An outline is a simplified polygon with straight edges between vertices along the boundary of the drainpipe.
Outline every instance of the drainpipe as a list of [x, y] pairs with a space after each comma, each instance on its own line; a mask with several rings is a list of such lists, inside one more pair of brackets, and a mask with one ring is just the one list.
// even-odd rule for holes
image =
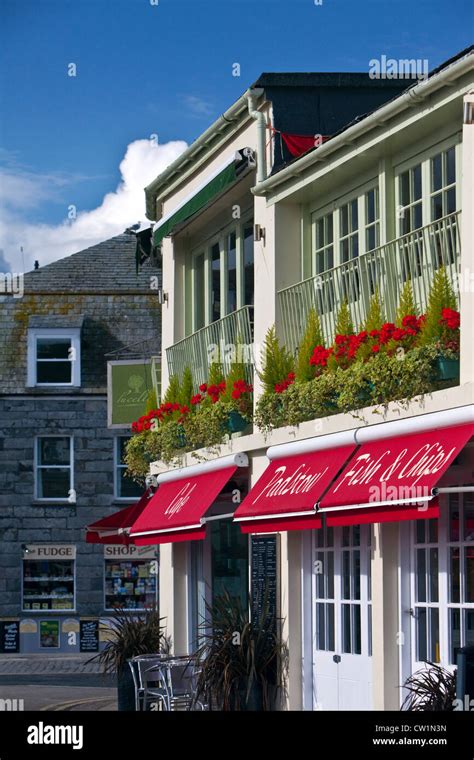
[[266, 180], [266, 151], [265, 147], [266, 141], [266, 125], [265, 114], [257, 109], [257, 100], [262, 96], [264, 92], [263, 88], [256, 88], [248, 90], [248, 106], [249, 114], [257, 123], [257, 185]]

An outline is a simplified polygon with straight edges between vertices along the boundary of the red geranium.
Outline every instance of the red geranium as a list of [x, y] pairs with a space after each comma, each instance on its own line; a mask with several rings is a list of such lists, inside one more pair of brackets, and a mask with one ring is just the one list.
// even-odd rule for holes
[[457, 330], [460, 325], [460, 316], [459, 312], [450, 308], [442, 308], [442, 316], [439, 323], [446, 327], [450, 330]]

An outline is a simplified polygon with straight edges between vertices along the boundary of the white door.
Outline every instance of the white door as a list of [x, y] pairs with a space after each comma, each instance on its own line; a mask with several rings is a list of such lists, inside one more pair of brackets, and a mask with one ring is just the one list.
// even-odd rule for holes
[[[430, 661], [452, 670], [456, 664], [456, 654], [459, 647], [474, 645], [474, 495], [470, 493], [451, 495], [442, 501], [439, 519], [415, 521], [405, 527], [405, 534], [401, 536], [402, 570], [408, 576], [403, 588], [401, 609], [402, 627], [405, 633], [401, 667], [402, 683], [411, 674], [423, 668], [425, 662]], [[412, 551], [406, 552], [408, 541]]]
[[315, 697], [315, 710], [372, 710], [371, 642], [370, 557], [371, 526], [352, 526], [344, 528], [324, 528], [313, 532], [313, 563], [312, 586], [313, 610], [313, 693]]

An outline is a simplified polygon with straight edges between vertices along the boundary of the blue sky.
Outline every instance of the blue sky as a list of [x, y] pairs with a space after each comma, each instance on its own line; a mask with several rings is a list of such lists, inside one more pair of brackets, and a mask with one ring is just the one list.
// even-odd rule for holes
[[[369, 59], [382, 56], [427, 58], [431, 69], [472, 42], [473, 0], [325, 0], [319, 6], [312, 0], [159, 0], [156, 6], [152, 0], [2, 0], [0, 11], [0, 64], [1, 68], [0, 157], [7, 180], [6, 216], [10, 226], [27, 218], [28, 225], [63, 225], [68, 206], [73, 203], [79, 212], [100, 208], [106, 193], [114, 193], [124, 174], [118, 169], [128, 146], [157, 133], [161, 145], [173, 141], [191, 142], [264, 71], [367, 71]], [[150, 161], [137, 147], [128, 167], [130, 173], [138, 173], [140, 160]], [[11, 260], [13, 254], [8, 248], [17, 245], [10, 235], [0, 241]], [[66, 75], [69, 62], [77, 64], [76, 78]], [[242, 76], [232, 77], [232, 63], [239, 62]], [[169, 152], [168, 161], [185, 146], [180, 142]]]

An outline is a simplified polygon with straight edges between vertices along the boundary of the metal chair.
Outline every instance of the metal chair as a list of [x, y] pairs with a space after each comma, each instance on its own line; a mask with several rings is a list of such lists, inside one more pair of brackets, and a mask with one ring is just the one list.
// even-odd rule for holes
[[135, 691], [135, 710], [140, 711], [144, 709], [143, 702], [145, 690], [144, 673], [151, 667], [159, 665], [162, 659], [161, 655], [154, 654], [150, 655], [140, 655], [130, 659], [128, 663], [132, 673]]
[[195, 699], [197, 670], [196, 672], [193, 658], [189, 656], [183, 656], [179, 657], [172, 657], [163, 661], [163, 671], [166, 676], [170, 710], [192, 710], [196, 708], [204, 710], [204, 706], [200, 701]]
[[144, 668], [142, 674], [143, 691], [142, 704], [142, 710], [146, 711], [149, 705], [154, 709], [156, 708], [161, 710], [168, 711], [171, 709], [169, 689], [168, 684], [166, 664], [161, 661], [151, 665], [144, 663]]

